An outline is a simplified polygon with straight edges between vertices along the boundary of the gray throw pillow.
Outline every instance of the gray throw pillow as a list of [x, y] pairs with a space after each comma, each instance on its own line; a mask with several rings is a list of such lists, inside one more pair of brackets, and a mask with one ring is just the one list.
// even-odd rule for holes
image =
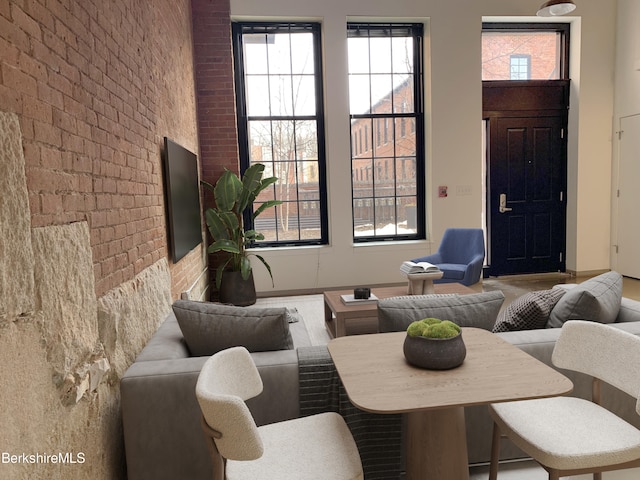
[[554, 289], [530, 292], [523, 295], [514, 300], [505, 310], [500, 313], [492, 332], [501, 332], [525, 330], [540, 329], [545, 328], [552, 310], [565, 293], [564, 289], [554, 288]]
[[552, 328], [560, 328], [567, 320], [585, 320], [603, 323], [615, 323], [620, 308], [622, 293], [622, 276], [617, 272], [612, 271], [597, 276], [584, 282], [569, 290], [556, 305], [551, 312], [547, 327]]
[[378, 301], [378, 312], [379, 332], [404, 331], [411, 322], [425, 318], [432, 317], [444, 320], [450, 320], [463, 327], [476, 327], [488, 330], [492, 330], [504, 299], [504, 294], [500, 291], [494, 291], [463, 295], [419, 295], [387, 298]]
[[293, 349], [293, 342], [289, 329], [289, 321], [286, 308], [238, 307], [205, 302], [178, 300], [173, 305], [173, 310], [187, 345], [192, 356], [208, 356], [227, 348], [235, 346], [243, 346], [251, 352]]

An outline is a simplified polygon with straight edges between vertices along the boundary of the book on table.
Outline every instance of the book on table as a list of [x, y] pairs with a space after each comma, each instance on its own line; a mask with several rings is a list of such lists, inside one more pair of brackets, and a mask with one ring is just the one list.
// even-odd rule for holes
[[401, 272], [407, 275], [411, 274], [430, 273], [436, 273], [440, 272], [439, 266], [426, 262], [420, 262], [404, 261], [401, 266], [400, 269]]
[[353, 294], [345, 294], [341, 295], [341, 300], [345, 305], [349, 305], [377, 303], [378, 297], [372, 293], [368, 298], [364, 299], [359, 299], [355, 298]]

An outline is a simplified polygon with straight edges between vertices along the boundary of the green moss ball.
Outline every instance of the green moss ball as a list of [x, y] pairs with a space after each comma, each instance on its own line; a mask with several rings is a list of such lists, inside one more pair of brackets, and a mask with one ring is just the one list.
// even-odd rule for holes
[[443, 339], [450, 338], [457, 336], [460, 332], [455, 328], [449, 324], [442, 322], [442, 323], [431, 325], [425, 335], [431, 338]]
[[420, 321], [423, 323], [430, 326], [436, 324], [441, 323], [441, 321], [440, 319], [432, 318], [426, 318]]
[[461, 327], [455, 323], [449, 320], [444, 320], [442, 323], [450, 326], [456, 330], [459, 334], [461, 331]]
[[424, 330], [427, 325], [420, 321], [414, 321], [409, 325], [407, 329], [407, 333], [408, 335], [413, 337], [422, 336]]

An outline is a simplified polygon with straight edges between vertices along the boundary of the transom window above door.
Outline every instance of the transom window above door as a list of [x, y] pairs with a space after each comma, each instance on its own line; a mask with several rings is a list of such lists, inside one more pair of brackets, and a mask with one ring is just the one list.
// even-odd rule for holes
[[482, 80], [549, 80], [568, 79], [568, 58], [569, 24], [531, 24], [509, 23], [484, 23], [482, 35]]

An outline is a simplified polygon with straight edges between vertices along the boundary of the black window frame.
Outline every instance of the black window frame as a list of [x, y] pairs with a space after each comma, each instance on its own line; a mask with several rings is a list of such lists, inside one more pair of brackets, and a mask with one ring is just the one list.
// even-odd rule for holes
[[[378, 114], [369, 112], [364, 114], [350, 114], [350, 123], [358, 119], [371, 119], [372, 123], [383, 123], [383, 145], [389, 142], [389, 127], [396, 129], [396, 120], [409, 118], [414, 120], [411, 133], [416, 135], [415, 169], [416, 207], [415, 217], [416, 233], [398, 233], [391, 235], [381, 235], [355, 236], [356, 223], [354, 203], [358, 200], [365, 202], [371, 201], [371, 205], [375, 205], [377, 198], [388, 202], [388, 198], [393, 198], [397, 209], [399, 196], [387, 197], [378, 197], [362, 198], [354, 196], [354, 176], [352, 171], [351, 177], [352, 199], [351, 203], [352, 215], [352, 232], [354, 244], [362, 244], [376, 242], [396, 241], [400, 242], [426, 239], [426, 146], [424, 100], [424, 23], [392, 23], [348, 22], [347, 27], [347, 37], [356, 36], [352, 33], [363, 29], [369, 29], [371, 36], [387, 37], [393, 35], [385, 34], [393, 29], [396, 34], [413, 37], [413, 88], [414, 112], [406, 112], [404, 107], [401, 112]], [[373, 138], [374, 133], [372, 128], [371, 145], [375, 142], [380, 146], [380, 128], [376, 128], [378, 135], [377, 140]], [[353, 171], [353, 151], [350, 160]], [[375, 173], [372, 168], [371, 173], [375, 183]], [[367, 181], [369, 178], [369, 171], [367, 170]]]
[[[285, 239], [281, 240], [268, 240], [253, 242], [249, 247], [258, 248], [327, 245], [329, 236], [328, 229], [328, 198], [326, 168], [325, 122], [321, 24], [316, 22], [239, 22], [232, 22], [232, 41], [234, 61], [234, 75], [236, 102], [236, 111], [241, 174], [250, 166], [249, 120], [294, 119], [294, 116], [249, 116], [247, 110], [243, 53], [243, 34], [259, 33], [263, 34], [302, 31], [313, 33], [314, 50], [315, 116], [296, 116], [295, 119], [316, 120], [317, 148], [318, 186], [320, 213], [320, 236], [316, 239], [301, 239], [301, 231], [300, 212], [305, 209], [304, 204], [308, 201], [297, 196], [298, 212], [298, 240]], [[244, 227], [247, 231], [254, 228], [252, 216], [253, 206], [249, 206], [249, 214], [244, 215]]]

